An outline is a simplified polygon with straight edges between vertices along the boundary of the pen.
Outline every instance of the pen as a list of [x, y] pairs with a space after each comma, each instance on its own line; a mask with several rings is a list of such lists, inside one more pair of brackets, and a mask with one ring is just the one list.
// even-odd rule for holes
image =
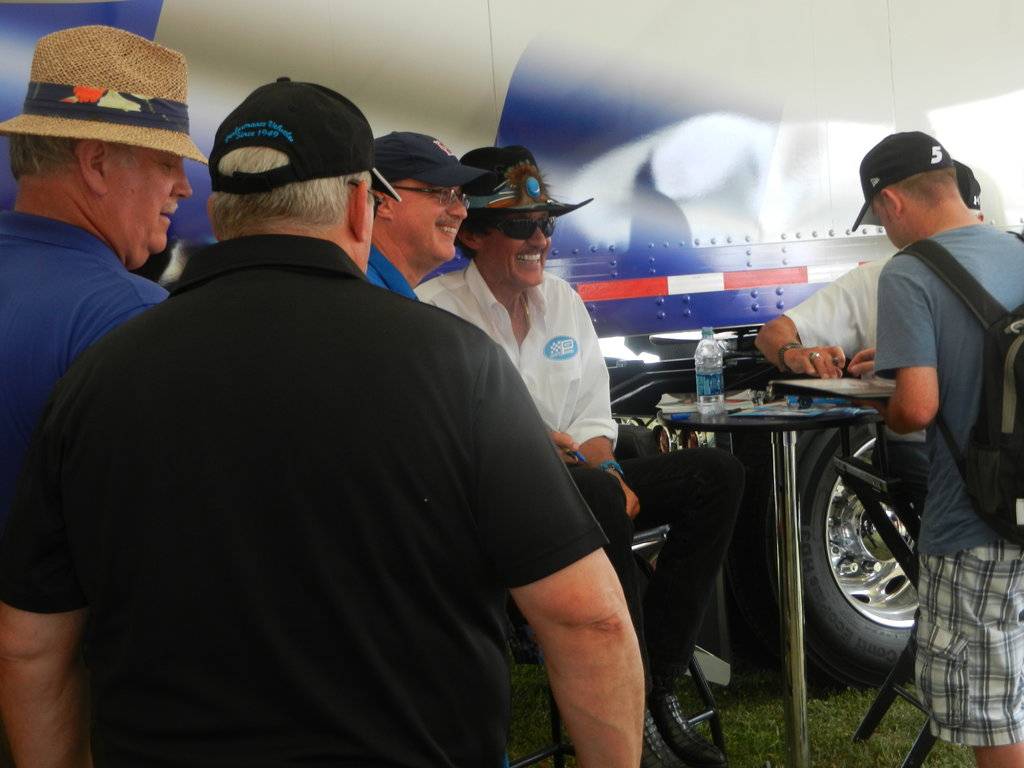
[[564, 449], [565, 454], [571, 457], [576, 459], [580, 464], [586, 464], [587, 462], [586, 458], [583, 454], [576, 450], [570, 449]]
[[787, 400], [790, 407], [796, 407], [800, 408], [815, 407], [834, 405], [847, 405], [851, 402], [848, 398], [840, 397], [825, 397], [801, 395], [788, 395]]

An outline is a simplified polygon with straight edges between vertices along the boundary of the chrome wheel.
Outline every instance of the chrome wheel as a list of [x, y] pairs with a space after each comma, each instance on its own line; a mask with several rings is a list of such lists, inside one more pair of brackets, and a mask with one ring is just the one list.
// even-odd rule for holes
[[[825, 541], [833, 578], [839, 589], [851, 606], [864, 616], [881, 625], [897, 628], [907, 628], [913, 625], [915, 612], [918, 604], [916, 591], [867, 516], [859, 500], [838, 477], [833, 486], [828, 506], [825, 530]], [[869, 460], [874, 441], [870, 440], [854, 453], [857, 457]], [[902, 524], [885, 508], [904, 540], [910, 542], [911, 538]]]

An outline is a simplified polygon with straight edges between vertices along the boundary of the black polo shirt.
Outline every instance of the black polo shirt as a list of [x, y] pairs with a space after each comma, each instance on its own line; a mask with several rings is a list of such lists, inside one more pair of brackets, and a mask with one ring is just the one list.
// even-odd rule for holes
[[320, 239], [262, 235], [218, 244], [195, 256], [170, 300], [117, 329], [82, 355], [54, 392], [32, 445], [0, 552], [0, 600], [35, 613], [90, 608], [84, 651], [91, 671], [96, 766], [498, 766], [503, 752], [510, 709], [503, 635], [505, 588], [538, 580], [603, 545], [604, 538], [559, 460], [521, 379], [502, 351], [474, 327], [453, 316], [373, 287], [338, 247]]

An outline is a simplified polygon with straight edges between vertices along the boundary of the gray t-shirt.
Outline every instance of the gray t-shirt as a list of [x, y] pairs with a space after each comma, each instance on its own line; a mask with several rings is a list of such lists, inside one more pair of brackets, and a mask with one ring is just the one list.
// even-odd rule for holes
[[[941, 412], [963, 451], [978, 413], [982, 375], [983, 330], [975, 317], [932, 271], [916, 257], [898, 255], [883, 269], [879, 282], [876, 371], [890, 373], [899, 368], [926, 366], [937, 368]], [[927, 428], [927, 441], [930, 460], [928, 495], [922, 521], [920, 552], [927, 554], [950, 554], [999, 539], [998, 535], [975, 515], [956, 464], [935, 422]], [[931, 238], [947, 248], [998, 302], [1011, 310], [1024, 303], [1024, 244], [1014, 236], [988, 226], [974, 225], [942, 232]]]

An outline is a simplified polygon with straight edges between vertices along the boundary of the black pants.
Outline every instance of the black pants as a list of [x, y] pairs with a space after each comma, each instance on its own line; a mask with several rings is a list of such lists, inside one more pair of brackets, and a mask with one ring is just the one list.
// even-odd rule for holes
[[[610, 542], [605, 550], [620, 579], [638, 635], [646, 668], [655, 683], [671, 681], [686, 671], [717, 575], [732, 536], [743, 491], [744, 471], [741, 463], [730, 454], [717, 449], [699, 448], [622, 461], [626, 482], [638, 497], [641, 511], [634, 522], [626, 516], [624, 496], [615, 477], [599, 470], [572, 467], [571, 474]], [[631, 549], [633, 530], [644, 530], [668, 523], [672, 527], [641, 605], [637, 568]]]

